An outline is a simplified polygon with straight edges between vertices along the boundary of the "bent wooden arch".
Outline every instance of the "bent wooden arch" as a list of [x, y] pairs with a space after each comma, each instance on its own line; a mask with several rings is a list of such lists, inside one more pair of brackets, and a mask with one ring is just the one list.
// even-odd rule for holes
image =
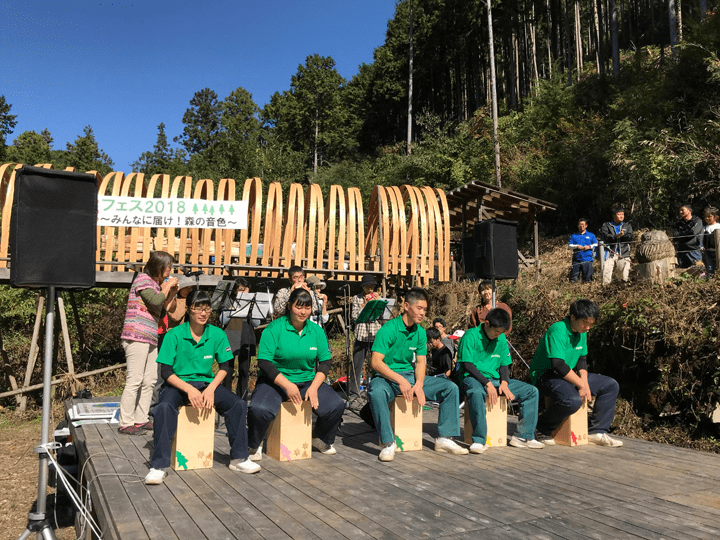
[[[22, 164], [14, 163], [8, 163], [0, 166], [0, 206], [2, 209], [2, 217], [0, 245], [0, 258], [4, 259], [8, 259], [9, 249], [10, 227], [12, 206], [14, 198], [14, 186], [16, 173]], [[0, 268], [7, 268], [8, 265], [6, 260], [0, 260]]]
[[[265, 220], [265, 224], [263, 232], [263, 249], [262, 266], [279, 266], [281, 238], [283, 205], [281, 184], [278, 182], [273, 182], [269, 186], [266, 205]], [[260, 276], [266, 276], [271, 275], [276, 278], [279, 272], [275, 271], [271, 272], [262, 271]]]
[[[263, 199], [262, 186], [260, 179], [256, 177], [245, 181], [242, 200], [247, 202], [248, 206], [248, 228], [240, 230], [240, 238], [238, 263], [241, 265], [247, 264], [253, 266], [257, 264], [258, 245], [260, 241], [260, 236], [262, 220], [262, 201]], [[249, 257], [247, 254], [248, 232], [250, 232], [251, 251]]]
[[[359, 189], [353, 187], [348, 189], [346, 206], [348, 210], [347, 229], [346, 243], [349, 256], [349, 270], [355, 271], [359, 270], [362, 271], [366, 270], [365, 265], [365, 225], [361, 194]], [[360, 275], [350, 275], [349, 280], [360, 280]]]
[[[450, 229], [448, 205], [443, 190], [413, 186], [374, 186], [369, 211], [365, 213], [359, 189], [332, 185], [325, 198], [319, 185], [290, 184], [286, 206], [280, 183], [270, 183], [264, 205], [262, 182], [257, 178], [245, 180], [242, 199], [248, 204], [248, 229], [237, 231], [179, 226], [168, 228], [113, 226], [97, 227], [97, 260], [102, 271], [133, 271], [124, 264], [146, 261], [153, 249], [166, 251], [176, 257], [178, 263], [205, 267], [208, 274], [221, 274], [223, 265], [236, 263], [242, 266], [288, 267], [297, 264], [309, 269], [325, 269], [339, 272], [336, 277], [356, 281], [361, 275], [346, 275], [345, 271], [377, 270], [398, 278], [401, 283], [415, 277], [422, 286], [436, 278], [442, 281], [450, 279]], [[91, 170], [96, 177], [99, 195], [128, 196], [135, 198], [190, 199], [196, 201], [202, 215], [203, 201], [234, 201], [236, 196], [236, 182], [226, 177], [215, 184], [207, 178], [194, 183], [192, 177], [155, 174], [148, 180], [144, 173], [111, 172], [103, 177]], [[21, 164], [10, 163], [0, 166], [0, 206], [2, 213], [0, 246], [0, 267], [8, 267], [11, 210], [14, 196], [14, 181]], [[247, 275], [278, 276], [278, 270], [242, 270], [238, 273]], [[52, 164], [40, 164], [46, 168], [52, 168]], [[264, 249], [258, 258], [261, 243]]]
[[334, 185], [330, 187], [330, 190], [325, 207], [327, 212], [326, 216], [325, 225], [327, 240], [327, 268], [332, 270], [337, 269], [343, 269], [346, 250], [345, 246], [346, 242], [347, 218], [345, 194], [340, 186]]
[[[233, 243], [235, 234], [235, 231], [230, 229], [217, 229], [213, 231], [214, 239], [214, 244], [212, 250], [215, 257], [215, 264], [230, 264], [234, 258], [235, 251]], [[235, 201], [236, 191], [236, 187], [235, 180], [231, 178], [224, 178], [219, 181], [216, 196], [216, 200], [221, 201]], [[219, 266], [212, 270], [214, 274], [221, 274], [222, 270]]]

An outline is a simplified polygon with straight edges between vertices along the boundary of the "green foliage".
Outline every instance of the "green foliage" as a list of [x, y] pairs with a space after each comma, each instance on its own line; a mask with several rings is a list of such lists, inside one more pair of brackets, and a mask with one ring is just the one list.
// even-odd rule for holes
[[[152, 152], [147, 151], [142, 154], [138, 160], [131, 164], [132, 171], [141, 172], [147, 175], [160, 174], [168, 174], [172, 178], [177, 176], [186, 174], [187, 166], [185, 161], [186, 155], [185, 151], [181, 149], [177, 149], [173, 150], [170, 146], [165, 131], [165, 125], [162, 123], [158, 125], [158, 136]], [[160, 186], [158, 183], [158, 190]]]
[[91, 126], [87, 125], [83, 131], [84, 135], [77, 137], [74, 143], [66, 143], [67, 152], [63, 153], [60, 157], [60, 163], [55, 168], [74, 167], [76, 171], [83, 172], [95, 170], [103, 176], [112, 171], [114, 163], [104, 151], [100, 149], [96, 140]]
[[[26, 131], [17, 137], [11, 146], [7, 148], [6, 158], [8, 161], [31, 165], [49, 163], [52, 161], [52, 156], [51, 147], [46, 137], [33, 131]], [[48, 135], [50, 134], [45, 130]]]
[[297, 73], [292, 77], [290, 91], [276, 92], [263, 110], [262, 115], [265, 124], [272, 128], [279, 142], [306, 156], [308, 167], [315, 171], [325, 163], [331, 163], [348, 155], [355, 145], [352, 130], [351, 113], [342, 98], [345, 81], [336, 70], [334, 60], [330, 57], [323, 57], [316, 54], [307, 57], [304, 65], [299, 65]]
[[0, 159], [5, 160], [5, 149], [7, 136], [11, 134], [17, 123], [16, 119], [17, 115], [9, 114], [12, 107], [12, 104], [7, 103], [4, 95], [0, 95]]
[[174, 141], [180, 143], [190, 155], [210, 149], [213, 145], [220, 130], [220, 118], [223, 111], [217, 95], [214, 91], [208, 88], [204, 88], [194, 94], [190, 102], [190, 106], [183, 115], [182, 121], [185, 126], [182, 135], [175, 137]]

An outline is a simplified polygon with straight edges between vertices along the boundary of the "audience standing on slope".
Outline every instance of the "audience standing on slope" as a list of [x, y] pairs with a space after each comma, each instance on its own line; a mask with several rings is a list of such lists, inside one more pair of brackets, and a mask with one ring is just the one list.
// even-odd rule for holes
[[613, 220], [603, 224], [598, 234], [599, 239], [605, 243], [605, 256], [602, 279], [602, 284], [609, 284], [612, 280], [613, 274], [619, 275], [622, 280], [626, 282], [629, 280], [630, 264], [630, 244], [633, 239], [633, 230], [631, 225], [625, 221], [625, 215], [624, 208], [620, 206], [616, 206], [611, 209]]

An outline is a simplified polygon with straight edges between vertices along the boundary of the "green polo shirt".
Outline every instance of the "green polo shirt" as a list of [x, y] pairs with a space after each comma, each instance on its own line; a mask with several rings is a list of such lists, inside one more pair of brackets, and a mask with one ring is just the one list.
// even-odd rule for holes
[[170, 330], [165, 336], [157, 358], [158, 363], [171, 365], [174, 373], [183, 381], [197, 381], [212, 382], [215, 376], [212, 369], [213, 361], [217, 361], [219, 365], [234, 358], [225, 332], [219, 328], [211, 325], [206, 325], [200, 340], [196, 342], [191, 333], [190, 323], [187, 322]]
[[587, 355], [587, 333], [576, 333], [571, 330], [570, 318], [568, 317], [563, 320], [557, 322], [550, 326], [540, 341], [531, 363], [530, 370], [531, 381], [534, 385], [548, 370], [552, 369], [550, 359], [555, 358], [562, 359], [571, 369], [575, 368], [580, 357]]
[[301, 333], [294, 328], [287, 316], [282, 316], [270, 323], [262, 333], [258, 349], [258, 360], [267, 360], [274, 364], [280, 373], [293, 383], [299, 383], [312, 381], [316, 373], [315, 366], [316, 362], [330, 361], [331, 355], [327, 339], [323, 329], [317, 324], [306, 321]]
[[382, 326], [376, 335], [371, 351], [383, 354], [385, 364], [394, 372], [399, 373], [413, 371], [412, 363], [414, 356], [427, 356], [427, 338], [425, 329], [416, 324], [408, 330], [403, 321], [402, 316], [398, 316]]
[[[512, 364], [510, 353], [505, 334], [502, 334], [492, 341], [483, 330], [484, 324], [468, 330], [463, 336], [460, 342], [457, 359], [458, 363], [466, 362], [474, 365], [482, 375], [489, 379], [500, 379], [499, 367]], [[461, 379], [467, 377], [469, 373], [461, 369], [460, 374]]]

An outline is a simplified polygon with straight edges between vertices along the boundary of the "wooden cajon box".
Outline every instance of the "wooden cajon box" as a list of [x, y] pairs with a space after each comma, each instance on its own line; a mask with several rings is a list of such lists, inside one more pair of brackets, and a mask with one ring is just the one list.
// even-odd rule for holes
[[[507, 445], [507, 399], [503, 396], [498, 396], [498, 402], [492, 407], [487, 399], [486, 402], [486, 423], [487, 427], [486, 444], [491, 447], [502, 447]], [[464, 439], [466, 444], [473, 444], [472, 436], [473, 430], [469, 412], [469, 403], [466, 398], [464, 409]]]
[[172, 444], [171, 455], [171, 467], [175, 470], [186, 470], [208, 468], [213, 468], [214, 437], [215, 433], [215, 409], [197, 409], [191, 406], [181, 406], [179, 409], [177, 430]]
[[[573, 414], [566, 418], [556, 431], [553, 434], [554, 441], [559, 445], [571, 446], [588, 445], [588, 416], [587, 401], [583, 399], [582, 406]], [[545, 401], [546, 409], [550, 403], [550, 398], [546, 396]]]
[[311, 458], [312, 432], [312, 418], [311, 405], [309, 401], [304, 401], [299, 408], [290, 401], [286, 401], [281, 404], [279, 412], [268, 428], [266, 454], [279, 461], [287, 461]]
[[421, 451], [423, 447], [422, 442], [422, 409], [416, 397], [410, 404], [405, 400], [404, 396], [400, 395], [393, 400], [389, 405], [390, 411], [391, 425], [395, 438], [395, 442], [397, 446], [397, 450], [405, 452], [412, 451]]

